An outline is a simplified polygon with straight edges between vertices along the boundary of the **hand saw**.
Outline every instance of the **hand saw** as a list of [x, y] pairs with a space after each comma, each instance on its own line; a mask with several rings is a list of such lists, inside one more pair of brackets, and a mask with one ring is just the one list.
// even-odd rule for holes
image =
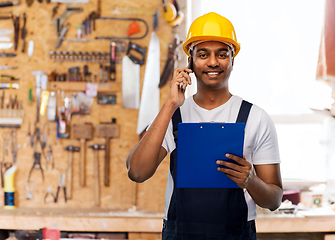
[[147, 60], [144, 79], [142, 90], [138, 121], [137, 128], [137, 134], [141, 135], [141, 134], [155, 118], [159, 111], [159, 105], [160, 91], [158, 86], [160, 79], [160, 46], [159, 39], [154, 31], [152, 32], [148, 50]]
[[128, 109], [138, 109], [139, 107], [140, 85], [140, 65], [134, 63], [127, 55], [123, 57], [122, 62], [122, 96], [123, 108]]

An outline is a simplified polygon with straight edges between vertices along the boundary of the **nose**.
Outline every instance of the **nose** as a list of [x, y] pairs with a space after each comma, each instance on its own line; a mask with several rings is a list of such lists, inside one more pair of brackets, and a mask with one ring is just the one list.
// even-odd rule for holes
[[208, 64], [207, 62], [208, 67], [210, 67], [214, 68], [219, 66], [219, 62], [216, 56], [214, 55], [216, 54], [211, 54], [209, 58], [208, 59]]

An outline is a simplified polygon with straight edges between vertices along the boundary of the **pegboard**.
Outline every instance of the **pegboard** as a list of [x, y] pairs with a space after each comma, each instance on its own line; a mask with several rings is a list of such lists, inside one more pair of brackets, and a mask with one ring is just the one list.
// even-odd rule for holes
[[[60, 4], [34, 0], [31, 6], [27, 5], [28, 1], [22, 1], [19, 5], [0, 9], [0, 13], [11, 12], [15, 16], [20, 16], [20, 32], [23, 25], [22, 15], [26, 13], [26, 48], [23, 54], [21, 50], [23, 42], [19, 35], [17, 51], [13, 48], [0, 51], [7, 53], [15, 53], [16, 57], [0, 58], [1, 65], [17, 66], [17, 69], [0, 70], [1, 75], [15, 75], [18, 79], [19, 89], [12, 89], [0, 90], [5, 92], [5, 104], [9, 104], [9, 97], [17, 96], [18, 101], [22, 101], [22, 107], [24, 111], [23, 122], [16, 131], [17, 137], [17, 170], [15, 174], [16, 200], [16, 208], [77, 209], [101, 209], [120, 210], [135, 209], [150, 212], [163, 212], [165, 187], [169, 164], [168, 160], [163, 161], [154, 176], [146, 182], [139, 185], [134, 183], [128, 179], [125, 161], [129, 152], [138, 141], [139, 137], [136, 132], [138, 109], [122, 109], [122, 67], [120, 62], [116, 62], [116, 81], [103, 84], [98, 83], [98, 92], [116, 95], [116, 104], [110, 105], [99, 105], [95, 96], [89, 114], [83, 115], [78, 114], [72, 115], [70, 126], [76, 124], [91, 123], [95, 126], [101, 122], [109, 122], [114, 117], [119, 127], [119, 136], [110, 140], [110, 183], [108, 187], [103, 185], [104, 163], [104, 151], [99, 151], [100, 199], [100, 205], [96, 207], [94, 199], [94, 151], [87, 147], [94, 144], [105, 144], [105, 139], [96, 137], [85, 142], [86, 146], [86, 186], [80, 186], [79, 173], [79, 152], [73, 152], [72, 198], [65, 201], [61, 190], [56, 204], [50, 195], [45, 199], [48, 188], [56, 195], [59, 179], [59, 174], [66, 171], [68, 164], [69, 152], [63, 149], [67, 146], [80, 146], [80, 141], [70, 134], [70, 138], [57, 138], [57, 125], [55, 121], [48, 121], [47, 114], [41, 115], [39, 121], [36, 125], [41, 131], [44, 125], [44, 136], [49, 128], [46, 145], [41, 158], [41, 164], [44, 175], [44, 182], [40, 170], [36, 169], [32, 171], [30, 181], [27, 186], [28, 176], [34, 162], [34, 151], [42, 152], [39, 145], [35, 150], [30, 145], [30, 134], [34, 134], [34, 125], [36, 121], [37, 111], [36, 98], [34, 102], [29, 102], [29, 88], [31, 84], [33, 98], [36, 97], [35, 77], [32, 72], [39, 70], [51, 76], [53, 72], [59, 74], [66, 74], [69, 68], [78, 67], [82, 73], [84, 65], [88, 66], [92, 81], [99, 78], [100, 64], [95, 62], [75, 61], [58, 61], [51, 58], [51, 51], [70, 52], [110, 52], [110, 40], [95, 39], [102, 36], [115, 37], [121, 36], [126, 37], [130, 21], [95, 19], [95, 30], [82, 38], [86, 40], [76, 41], [78, 26], [94, 11], [98, 10], [98, 0], [89, 0], [87, 4], [72, 4], [68, 6], [64, 3]], [[148, 24], [148, 33], [144, 38], [130, 41], [148, 49], [150, 34], [153, 30], [153, 13], [158, 9], [158, 27], [155, 31], [160, 41], [160, 72], [162, 72], [168, 57], [168, 46], [173, 40], [172, 27], [167, 24], [162, 13], [162, 4], [161, 0], [123, 1], [113, 1], [101, 0], [101, 17], [131, 18], [141, 18]], [[64, 104], [61, 96], [68, 96], [77, 91], [85, 91], [86, 82], [52, 82], [50, 76], [46, 87], [49, 92], [56, 92], [58, 104]], [[69, 24], [65, 38], [59, 48], [55, 49], [58, 38], [53, 20], [53, 12], [56, 8], [55, 18], [60, 17], [68, 7], [83, 9], [79, 12], [71, 14], [64, 22]], [[12, 129], [8, 128], [0, 128], [0, 159], [11, 163], [13, 158], [10, 146], [10, 140], [5, 144], [4, 135], [10, 136]], [[48, 147], [51, 146], [54, 163], [54, 169], [45, 165]], [[160, 100], [161, 106], [166, 99], [170, 88], [168, 84], [161, 89]], [[14, 29], [12, 20], [0, 20], [0, 29]], [[27, 49], [30, 40], [34, 41], [34, 50], [32, 56], [28, 56]], [[145, 64], [140, 66], [140, 85], [142, 89], [145, 69]], [[144, 23], [139, 23], [141, 31], [131, 36], [141, 37], [145, 28]], [[1, 189], [0, 194], [0, 206], [4, 205], [4, 193]], [[32, 192], [34, 199], [27, 199], [27, 192]], [[118, 52], [117, 58], [123, 57], [126, 52]], [[13, 33], [8, 35], [13, 43], [15, 37]], [[7, 152], [2, 150], [3, 145], [8, 147]], [[125, 43], [130, 43], [126, 38]]]

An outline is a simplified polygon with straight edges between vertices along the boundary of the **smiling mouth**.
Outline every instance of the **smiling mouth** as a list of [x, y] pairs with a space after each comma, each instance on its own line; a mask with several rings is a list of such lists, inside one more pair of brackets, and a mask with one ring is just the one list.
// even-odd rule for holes
[[203, 72], [210, 77], [216, 77], [224, 71], [217, 71], [213, 72], [215, 71], [212, 71], [208, 72]]

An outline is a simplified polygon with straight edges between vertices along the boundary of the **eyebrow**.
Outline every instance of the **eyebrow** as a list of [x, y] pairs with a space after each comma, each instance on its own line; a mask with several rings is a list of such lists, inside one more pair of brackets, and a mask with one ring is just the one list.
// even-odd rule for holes
[[[229, 47], [225, 48], [221, 48], [217, 50], [218, 52], [223, 51], [229, 51]], [[208, 52], [208, 49], [206, 48], [201, 48], [197, 50], [197, 52], [204, 51]]]

